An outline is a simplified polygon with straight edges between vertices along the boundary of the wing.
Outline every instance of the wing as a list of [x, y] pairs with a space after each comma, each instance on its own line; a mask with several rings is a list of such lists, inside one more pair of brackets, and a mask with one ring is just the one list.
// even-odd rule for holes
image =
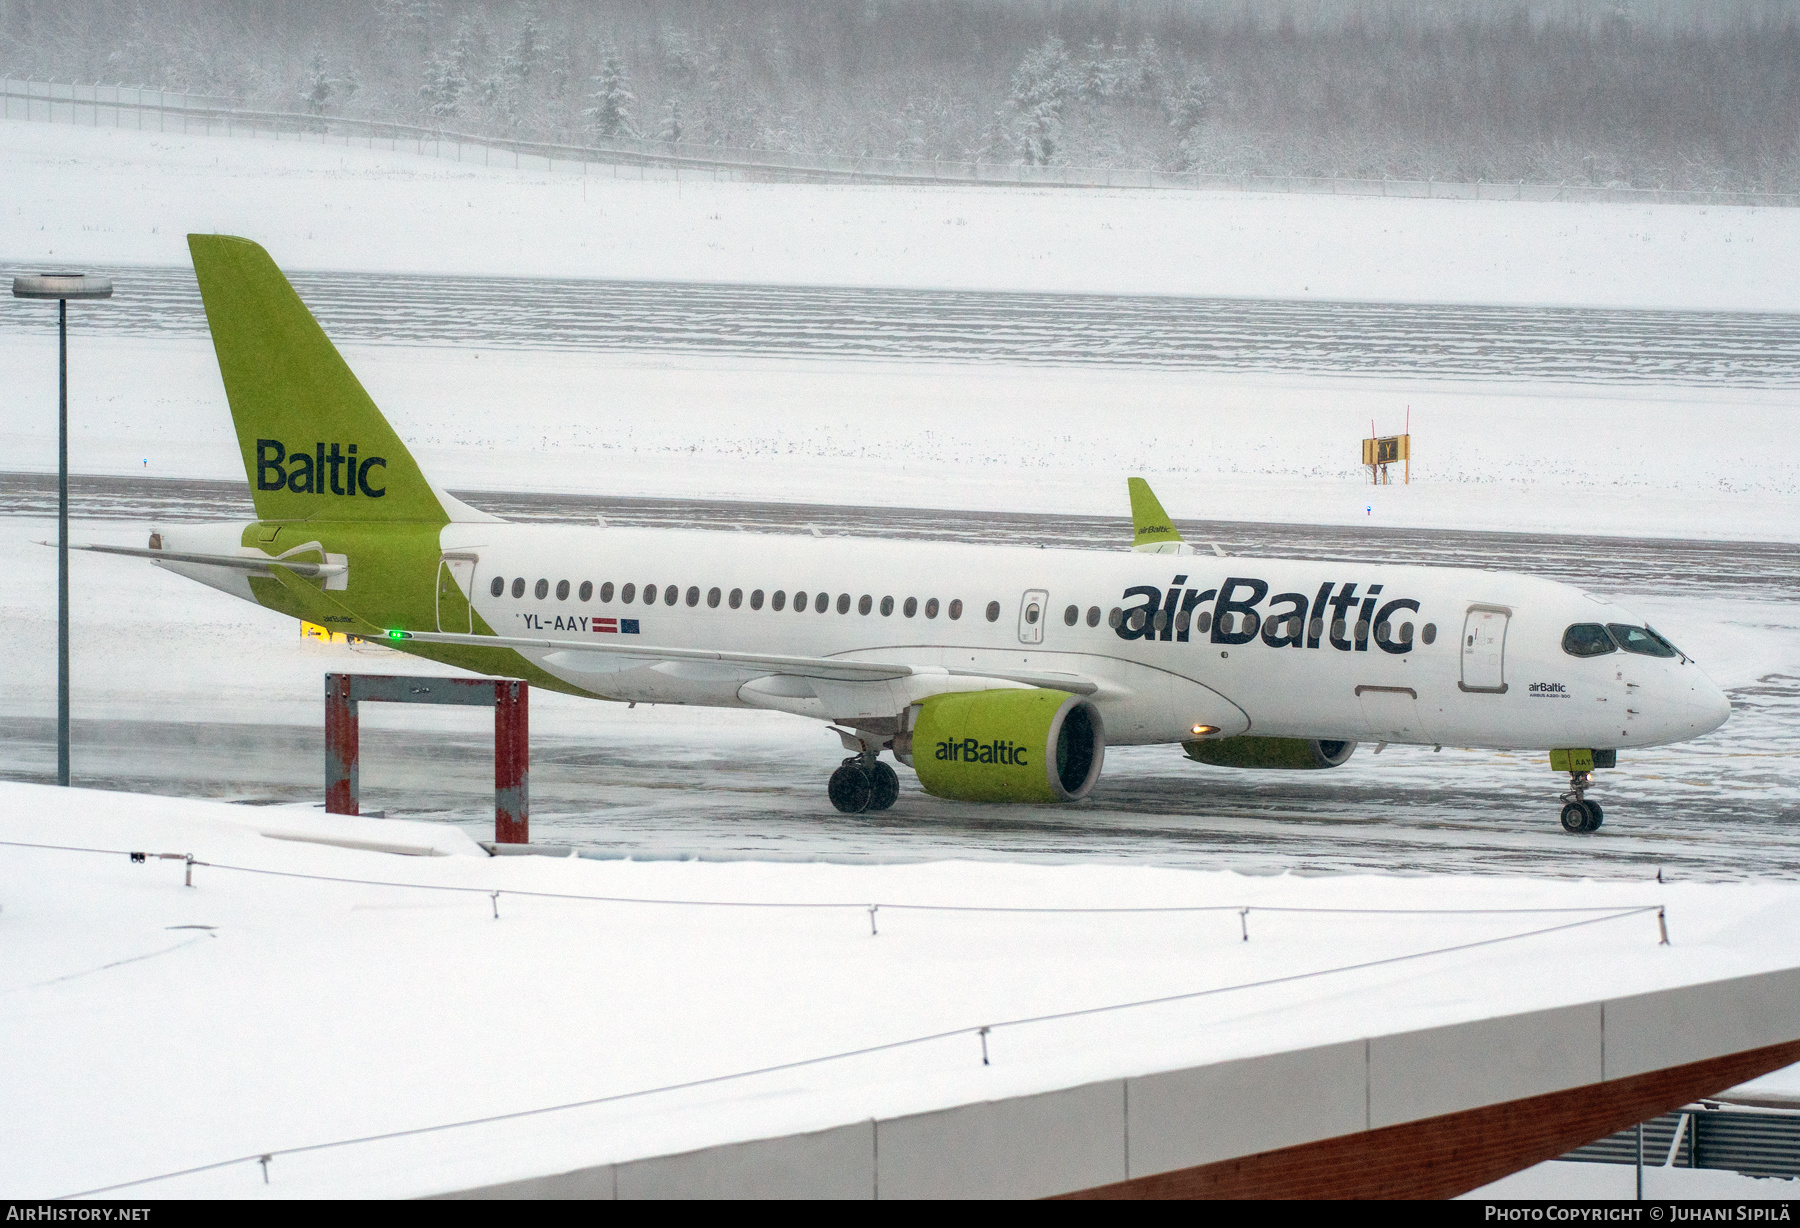
[[576, 640], [393, 630], [386, 632], [390, 639], [480, 647], [497, 647], [545, 652], [596, 654], [642, 660], [648, 663], [682, 661], [713, 662], [789, 676], [832, 682], [881, 682], [922, 675], [987, 678], [1091, 696], [1101, 688], [1098, 683], [1082, 675], [1052, 671], [966, 670], [846, 659], [618, 644]]

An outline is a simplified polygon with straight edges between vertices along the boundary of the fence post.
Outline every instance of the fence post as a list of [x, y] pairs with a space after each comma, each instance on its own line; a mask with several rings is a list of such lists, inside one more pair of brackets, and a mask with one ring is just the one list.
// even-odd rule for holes
[[326, 812], [332, 814], [359, 815], [358, 789], [359, 729], [358, 705], [351, 692], [351, 675], [327, 672], [325, 688], [325, 734]]
[[528, 687], [519, 681], [498, 681], [493, 684], [495, 689], [495, 843], [528, 843]]

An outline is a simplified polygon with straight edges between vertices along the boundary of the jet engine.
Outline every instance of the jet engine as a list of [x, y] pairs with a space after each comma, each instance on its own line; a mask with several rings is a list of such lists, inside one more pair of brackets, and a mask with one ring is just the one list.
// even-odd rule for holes
[[1075, 801], [1088, 795], [1101, 773], [1104, 751], [1104, 732], [1100, 714], [1090, 700], [1061, 691], [1045, 689], [1000, 689], [936, 695], [910, 707], [907, 714], [908, 732], [895, 739], [896, 756], [916, 770], [922, 787], [935, 796], [971, 801], [1041, 803]]
[[1350, 757], [1358, 744], [1353, 741], [1340, 741], [1266, 737], [1245, 735], [1213, 740], [1184, 741], [1183, 747], [1189, 759], [1209, 765], [1252, 769], [1307, 770], [1338, 767]]

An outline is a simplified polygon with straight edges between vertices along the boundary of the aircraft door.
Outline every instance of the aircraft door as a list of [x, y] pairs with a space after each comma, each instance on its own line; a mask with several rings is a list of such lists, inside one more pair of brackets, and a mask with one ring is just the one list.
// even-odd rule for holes
[[1028, 590], [1023, 594], [1019, 618], [1018, 631], [1020, 643], [1037, 644], [1043, 642], [1044, 625], [1048, 604], [1048, 595], [1046, 590]]
[[1471, 605], [1466, 615], [1461, 648], [1461, 679], [1458, 685], [1462, 691], [1501, 694], [1509, 690], [1504, 676], [1504, 645], [1511, 610], [1504, 607], [1481, 605]]
[[435, 600], [437, 627], [438, 631], [466, 634], [474, 633], [471, 596], [478, 557], [471, 554], [446, 554], [440, 559]]

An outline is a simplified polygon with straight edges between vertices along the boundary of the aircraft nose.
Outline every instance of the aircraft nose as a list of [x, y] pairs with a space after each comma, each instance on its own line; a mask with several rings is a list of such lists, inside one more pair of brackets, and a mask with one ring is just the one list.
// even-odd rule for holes
[[1723, 725], [1730, 716], [1731, 708], [1729, 697], [1713, 681], [1702, 674], [1692, 685], [1688, 704], [1696, 735], [1712, 731]]

